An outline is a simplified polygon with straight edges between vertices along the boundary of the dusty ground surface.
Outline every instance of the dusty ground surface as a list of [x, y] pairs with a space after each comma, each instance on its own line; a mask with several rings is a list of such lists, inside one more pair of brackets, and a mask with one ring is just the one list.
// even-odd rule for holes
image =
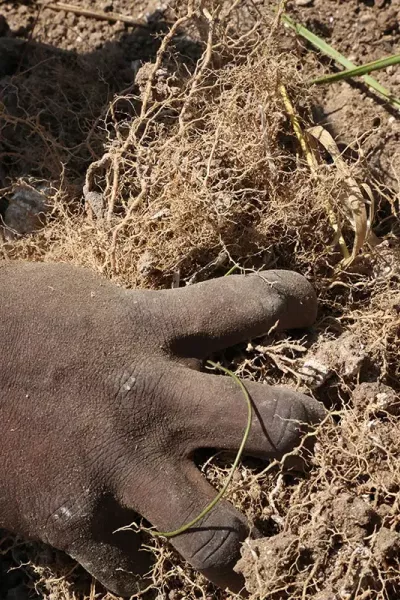
[[[292, 13], [297, 15], [299, 21], [326, 40], [355, 64], [362, 64], [399, 52], [400, 38], [400, 0], [382, 1], [333, 1], [315, 0], [304, 7], [300, 7]], [[399, 155], [400, 125], [395, 113], [379, 103], [362, 85], [349, 86], [346, 82], [323, 88], [321, 92], [321, 102], [326, 119], [334, 128], [336, 134], [343, 143], [353, 144], [358, 139], [363, 152], [367, 158], [370, 166], [380, 177], [384, 172], [384, 181], [393, 185], [398, 185], [398, 174], [400, 170]], [[392, 90], [398, 90], [400, 83], [400, 71], [394, 66], [379, 74], [377, 78], [379, 82]]]
[[[1, 257], [64, 260], [90, 267], [129, 286], [166, 287], [179, 280], [181, 285], [225, 273], [232, 267], [241, 270], [272, 266], [296, 268], [311, 278], [320, 296], [320, 314], [315, 328], [304, 337], [273, 336], [237, 349], [220, 358], [245, 377], [302, 387], [335, 411], [317, 432], [316, 450], [306, 474], [286, 473], [280, 464], [260, 465], [248, 460], [236, 474], [228, 497], [262, 529], [265, 539], [245, 545], [239, 568], [245, 575], [252, 598], [336, 600], [397, 599], [400, 593], [400, 507], [399, 394], [400, 351], [399, 230], [400, 116], [360, 84], [339, 83], [310, 92], [305, 83], [311, 76], [332, 70], [332, 63], [311, 53], [309, 48], [282, 27], [269, 39], [272, 22], [234, 45], [236, 27], [242, 35], [275, 5], [273, 1], [242, 2], [233, 15], [221, 48], [199, 76], [213, 85], [212, 92], [192, 91], [193, 73], [205, 50], [201, 26], [188, 22], [186, 31], [178, 33], [154, 76], [150, 97], [145, 88], [152, 69], [141, 64], [154, 61], [162, 37], [185, 7], [182, 2], [160, 17], [160, 2], [82, 0], [78, 5], [151, 20], [151, 29], [138, 29], [126, 25], [39, 8], [35, 2], [2, 2], [0, 36], [29, 42], [22, 53], [15, 49], [16, 70], [1, 75], [0, 90], [3, 112], [1, 122], [0, 212], [9, 226], [2, 231]], [[311, 179], [277, 88], [283, 82], [305, 127], [319, 122], [333, 133], [354, 178], [371, 186], [376, 204], [374, 229], [379, 245], [366, 244], [350, 268], [336, 270], [341, 256], [331, 230], [324, 200], [328, 199], [345, 223], [346, 211], [339, 208], [344, 176], [325, 166]], [[357, 64], [400, 51], [399, 0], [316, 0], [288, 3], [286, 11], [328, 41]], [[1, 565], [1, 600], [111, 598], [74, 563], [56, 551], [9, 537], [0, 535]], [[167, 545], [155, 546], [154, 598], [230, 598], [187, 568]], [[218, 457], [203, 467], [208, 478], [220, 487], [230, 465], [226, 457]], [[375, 77], [400, 97], [400, 69], [393, 67]], [[43, 196], [32, 196], [31, 186], [44, 191], [53, 217], [47, 220], [35, 214]], [[147, 139], [142, 137], [143, 105], [154, 111]], [[179, 129], [179, 115], [185, 124], [194, 115], [201, 116], [201, 127]], [[355, 239], [350, 223], [342, 229], [349, 248]], [[22, 238], [15, 231], [23, 220], [25, 227]]]

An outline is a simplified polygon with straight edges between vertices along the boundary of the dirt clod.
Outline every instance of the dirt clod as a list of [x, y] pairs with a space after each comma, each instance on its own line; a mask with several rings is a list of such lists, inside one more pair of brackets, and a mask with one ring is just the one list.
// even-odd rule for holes
[[309, 386], [314, 388], [322, 385], [331, 376], [335, 374], [340, 377], [347, 378], [355, 377], [359, 372], [363, 364], [367, 357], [367, 351], [361, 339], [359, 339], [355, 333], [347, 332], [335, 339], [323, 342], [318, 346], [314, 354], [309, 352], [300, 369], [300, 373], [304, 376]]
[[375, 557], [381, 564], [385, 564], [386, 560], [394, 559], [400, 552], [400, 533], [386, 528], [381, 528], [377, 534], [374, 541], [374, 551]]
[[376, 382], [369, 383], [365, 382], [359, 385], [353, 390], [352, 401], [357, 410], [372, 411], [378, 411], [387, 412], [394, 415], [400, 414], [400, 396], [391, 388], [383, 384]]

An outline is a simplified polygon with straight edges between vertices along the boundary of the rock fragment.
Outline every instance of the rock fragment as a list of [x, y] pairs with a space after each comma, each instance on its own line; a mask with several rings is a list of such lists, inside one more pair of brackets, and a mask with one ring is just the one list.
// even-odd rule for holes
[[335, 339], [322, 342], [313, 354], [308, 353], [305, 361], [299, 369], [299, 372], [310, 387], [317, 388], [324, 384], [326, 380], [334, 374], [344, 378], [350, 378], [356, 376], [359, 372], [367, 356], [366, 348], [358, 336], [351, 332], [346, 332]]
[[48, 186], [44, 185], [37, 188], [25, 184], [17, 187], [8, 201], [8, 205], [4, 212], [2, 225], [4, 238], [9, 241], [26, 234], [32, 233], [42, 228], [46, 221], [46, 217], [50, 212], [52, 207], [49, 198], [50, 190]]

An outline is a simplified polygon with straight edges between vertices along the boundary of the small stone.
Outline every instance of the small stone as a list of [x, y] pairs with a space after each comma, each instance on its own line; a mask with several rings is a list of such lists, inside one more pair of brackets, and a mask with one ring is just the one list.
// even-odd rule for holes
[[317, 388], [321, 386], [327, 380], [331, 373], [330, 367], [312, 358], [305, 362], [302, 366], [300, 371], [302, 375], [313, 387]]
[[375, 21], [376, 18], [375, 15], [374, 15], [370, 13], [365, 13], [359, 17], [359, 23], [363, 25], [368, 24]]
[[314, 0], [295, 0], [296, 5], [299, 6], [310, 6], [312, 5]]
[[105, 202], [103, 194], [99, 192], [94, 191], [90, 191], [86, 185], [83, 188], [83, 194], [85, 199], [86, 209], [99, 219], [104, 218], [105, 208]]
[[153, 273], [156, 269], [156, 263], [155, 258], [152, 252], [147, 249], [139, 259], [137, 263], [137, 269], [139, 273], [143, 276], [147, 276]]
[[48, 196], [51, 190], [46, 186], [40, 186], [37, 189], [28, 185], [20, 185], [15, 189], [13, 194], [9, 200], [9, 203], [4, 215], [4, 235], [7, 240], [11, 240], [22, 235], [32, 233], [42, 228], [46, 221], [46, 216], [51, 210], [51, 205]]
[[345, 332], [339, 338], [322, 342], [313, 354], [307, 354], [304, 361], [299, 370], [307, 384], [314, 389], [319, 387], [334, 374], [344, 378], [353, 378], [358, 374], [363, 364], [367, 357], [367, 352], [361, 340], [351, 332]]

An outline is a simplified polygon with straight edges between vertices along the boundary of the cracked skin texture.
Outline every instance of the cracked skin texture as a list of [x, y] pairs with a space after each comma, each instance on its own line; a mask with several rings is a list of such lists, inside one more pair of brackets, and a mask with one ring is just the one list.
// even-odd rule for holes
[[[291, 271], [273, 271], [217, 279], [180, 289], [159, 291], [132, 291], [114, 285], [89, 271], [65, 264], [0, 262], [0, 438], [0, 527], [47, 543], [68, 553], [109, 589], [119, 595], [132, 595], [144, 586], [150, 553], [140, 552], [140, 533], [114, 531], [132, 522], [138, 512], [160, 530], [174, 530], [195, 517], [217, 494], [197, 469], [192, 460], [194, 450], [205, 447], [236, 450], [242, 438], [247, 409], [240, 390], [231, 378], [200, 372], [201, 361], [213, 352], [266, 333], [278, 321], [279, 330], [311, 326], [318, 310], [314, 291], [304, 277]], [[240, 555], [240, 545], [249, 532], [245, 517], [223, 500], [192, 529], [170, 540], [183, 557], [217, 585], [239, 591], [244, 581], [232, 569]], [[316, 423], [325, 413], [316, 401], [290, 389], [247, 382], [255, 411], [246, 453], [265, 458], [278, 457], [294, 447], [303, 433], [298, 423]]]

